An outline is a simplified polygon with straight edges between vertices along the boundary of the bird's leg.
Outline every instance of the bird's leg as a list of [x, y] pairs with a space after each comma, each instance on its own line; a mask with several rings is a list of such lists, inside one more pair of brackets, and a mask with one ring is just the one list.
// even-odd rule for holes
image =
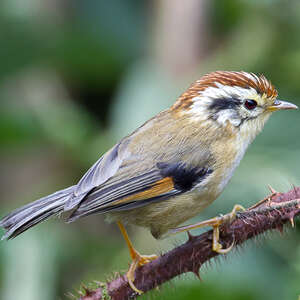
[[225, 215], [218, 217], [217, 217], [204, 221], [198, 223], [180, 227], [173, 229], [168, 232], [171, 234], [175, 234], [181, 232], [188, 231], [193, 229], [205, 227], [210, 226], [213, 228], [213, 238], [212, 247], [213, 251], [218, 252], [216, 253], [224, 254], [228, 253], [232, 248], [234, 244], [234, 240], [230, 247], [223, 249], [221, 244], [219, 242], [219, 227], [223, 224], [227, 223], [231, 223], [235, 218], [238, 211], [243, 211], [246, 209], [240, 205], [235, 205], [232, 211], [229, 213]]
[[143, 292], [135, 287], [134, 283], [133, 283], [135, 279], [135, 271], [137, 267], [144, 265], [159, 257], [156, 255], [142, 255], [134, 248], [125, 228], [121, 222], [117, 222], [117, 223], [122, 234], [125, 240], [129, 250], [131, 258], [132, 258], [132, 262], [126, 275], [130, 286], [133, 290], [139, 294], [142, 294]]

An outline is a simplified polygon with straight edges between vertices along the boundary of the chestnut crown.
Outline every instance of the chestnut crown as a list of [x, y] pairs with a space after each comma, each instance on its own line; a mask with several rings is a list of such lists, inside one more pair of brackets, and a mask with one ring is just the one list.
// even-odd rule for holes
[[277, 91], [270, 81], [262, 75], [258, 76], [252, 73], [229, 71], [217, 71], [203, 76], [203, 77], [193, 83], [188, 90], [181, 95], [171, 109], [179, 113], [188, 114], [196, 121], [210, 119], [215, 121], [220, 125], [226, 125], [229, 121], [233, 126], [238, 127], [244, 125], [249, 121], [256, 121], [260, 120], [263, 124], [273, 111], [283, 109], [295, 109], [298, 107], [293, 104], [279, 100], [277, 100]]

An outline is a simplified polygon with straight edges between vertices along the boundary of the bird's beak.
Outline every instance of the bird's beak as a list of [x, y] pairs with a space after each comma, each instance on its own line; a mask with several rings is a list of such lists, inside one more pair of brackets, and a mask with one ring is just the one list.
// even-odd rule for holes
[[272, 105], [267, 107], [267, 110], [271, 112], [279, 110], [298, 109], [299, 108], [295, 105], [291, 103], [284, 101], [276, 99]]

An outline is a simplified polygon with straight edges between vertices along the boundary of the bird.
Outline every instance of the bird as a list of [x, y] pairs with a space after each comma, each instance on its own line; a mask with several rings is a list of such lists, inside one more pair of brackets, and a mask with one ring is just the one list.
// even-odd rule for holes
[[297, 105], [277, 99], [278, 92], [266, 76], [242, 71], [216, 71], [207, 74], [194, 82], [175, 102], [171, 107], [159, 113], [120, 141], [96, 161], [94, 165], [85, 173], [78, 183], [23, 206], [1, 219], [0, 224], [6, 231], [1, 239], [10, 239], [54, 215], [69, 212], [67, 222], [72, 222], [82, 217], [94, 214], [107, 214], [109, 221], [117, 223], [126, 241], [132, 261], [126, 276], [129, 284], [136, 293], [143, 293], [134, 284], [136, 268], [157, 258], [157, 255], [141, 255], [134, 247], [125, 229], [125, 225], [134, 225], [148, 228], [156, 239], [162, 238], [170, 234], [190, 230], [198, 227], [213, 226], [213, 250], [220, 253], [227, 253], [231, 248], [223, 249], [219, 239], [219, 226], [224, 222], [235, 217], [237, 211], [244, 208], [237, 204], [227, 218], [217, 218], [195, 224], [179, 227], [178, 226], [197, 215], [218, 198], [228, 183], [250, 144], [261, 131], [272, 113], [280, 110], [297, 109]]

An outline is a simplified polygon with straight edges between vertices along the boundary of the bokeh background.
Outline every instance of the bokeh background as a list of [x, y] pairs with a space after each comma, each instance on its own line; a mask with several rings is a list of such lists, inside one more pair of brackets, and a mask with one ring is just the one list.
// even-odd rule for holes
[[[242, 70], [265, 74], [277, 86], [281, 98], [300, 104], [300, 2], [296, 0], [223, 0], [158, 0], [154, 1], [124, 0], [105, 1], [91, 0], [53, 0], [49, 1], [29, 0], [0, 0], [0, 190], [0, 214], [4, 215], [12, 209], [76, 182], [94, 161], [122, 137], [159, 111], [170, 106], [191, 82], [207, 72], [215, 70]], [[114, 272], [127, 270], [129, 258], [125, 244], [115, 225], [104, 223], [104, 216], [92, 216], [67, 225], [60, 219], [51, 220], [32, 229], [14, 240], [0, 242], [0, 299], [44, 300], [66, 299], [68, 293], [76, 294], [82, 283], [88, 284], [113, 276]], [[276, 232], [248, 243], [237, 251], [202, 268], [201, 273], [202, 283], [192, 275], [185, 275], [146, 295], [142, 299], [273, 299], [297, 299], [300, 294], [300, 226], [295, 229], [287, 229], [282, 236]], [[300, 125], [299, 112], [281, 112], [274, 115], [251, 147], [222, 196], [195, 221], [228, 212], [236, 202], [247, 206], [266, 196], [268, 183], [280, 191], [287, 191], [293, 185], [299, 185]], [[137, 248], [143, 253], [161, 253], [184, 241], [187, 237], [183, 235], [157, 242], [144, 229], [128, 228]]]

